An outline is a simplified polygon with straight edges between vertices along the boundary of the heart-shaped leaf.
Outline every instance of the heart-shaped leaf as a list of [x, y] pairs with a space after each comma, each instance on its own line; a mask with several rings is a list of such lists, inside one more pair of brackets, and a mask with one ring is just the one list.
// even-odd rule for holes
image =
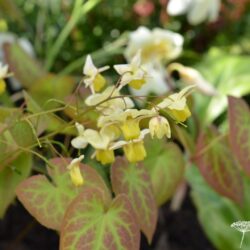
[[153, 193], [152, 185], [148, 173], [143, 164], [135, 164], [129, 163], [126, 159], [121, 157], [117, 157], [116, 160], [112, 166], [111, 175], [112, 186], [114, 191], [116, 195], [122, 194], [126, 194], [129, 198], [134, 209], [137, 219], [137, 221], [140, 226], [140, 228], [146, 236], [149, 242], [151, 242], [156, 227], [157, 219], [157, 208]]
[[241, 99], [229, 96], [228, 98], [229, 104], [229, 108], [228, 110], [229, 120], [230, 136], [229, 136], [231, 148], [238, 160], [241, 166], [246, 173], [250, 176], [250, 111], [248, 105]]
[[140, 241], [140, 232], [135, 217], [134, 212], [129, 200], [126, 195], [119, 195], [111, 202], [106, 200], [104, 193], [100, 190], [95, 188], [90, 188], [81, 193], [70, 205], [63, 220], [62, 229], [60, 240], [60, 250], [81, 250], [85, 249], [92, 250], [138, 250]]
[[21, 153], [15, 160], [11, 162], [1, 171], [0, 172], [0, 195], [1, 199], [0, 206], [0, 217], [1, 219], [4, 215], [6, 210], [13, 200], [14, 200], [15, 196], [15, 190], [17, 185], [22, 181], [27, 178], [30, 173], [32, 163], [32, 159], [31, 155], [26, 153]]
[[51, 182], [43, 175], [38, 175], [30, 177], [19, 185], [16, 192], [19, 200], [23, 203], [24, 207], [44, 226], [57, 230], [60, 230], [63, 217], [67, 208], [73, 199], [82, 191], [89, 187], [98, 187], [103, 190], [108, 199], [110, 199], [110, 194], [104, 182], [95, 170], [88, 166], [83, 164], [80, 166], [82, 174], [85, 180], [85, 184], [79, 188], [75, 187], [71, 181], [69, 174], [66, 168], [70, 161], [68, 158], [55, 158], [50, 161], [54, 168], [47, 169], [53, 182]]
[[218, 193], [227, 197], [231, 199], [237, 203], [241, 204], [243, 199], [243, 181], [239, 170], [235, 160], [227, 144], [226, 140], [213, 129], [207, 129], [204, 133], [200, 135], [198, 140], [196, 152], [195, 161], [199, 168], [203, 176], [212, 188], [214, 188]]
[[167, 145], [164, 141], [154, 140], [148, 140], [146, 143], [146, 148], [150, 149], [153, 148], [155, 149], [158, 148], [158, 150], [148, 150], [148, 156], [144, 162], [144, 164], [148, 171], [152, 182], [153, 189], [154, 195], [158, 205], [159, 206], [166, 202], [173, 194], [183, 178], [184, 174], [184, 168], [185, 164], [182, 153], [176, 144], [172, 143], [167, 143]]

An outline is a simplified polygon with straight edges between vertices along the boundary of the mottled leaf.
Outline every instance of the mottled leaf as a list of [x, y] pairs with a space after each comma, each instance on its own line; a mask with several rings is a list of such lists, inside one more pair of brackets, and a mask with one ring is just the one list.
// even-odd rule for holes
[[60, 240], [60, 250], [139, 250], [140, 234], [138, 226], [136, 222], [134, 212], [129, 200], [126, 195], [119, 195], [111, 202], [106, 200], [102, 191], [97, 189], [89, 189], [80, 194], [70, 205], [63, 220], [62, 229]]
[[29, 55], [16, 43], [10, 44], [11, 43], [7, 43], [5, 44], [4, 45], [4, 49], [5, 59], [8, 64], [10, 68], [10, 71], [14, 73], [15, 78], [19, 80], [23, 87], [29, 88], [31, 86], [41, 77], [45, 74], [45, 72], [39, 64]]
[[[146, 147], [148, 150], [148, 155], [144, 163], [144, 164], [148, 171], [150, 176], [153, 188], [154, 195], [158, 205], [159, 206], [166, 202], [173, 194], [180, 183], [184, 176], [184, 168], [185, 164], [183, 156], [180, 150], [176, 144], [172, 143], [167, 143], [163, 141], [157, 140], [148, 140], [146, 143]], [[149, 150], [153, 148], [159, 150]]]
[[199, 168], [203, 176], [212, 188], [214, 188], [218, 193], [227, 197], [233, 200], [237, 203], [241, 204], [243, 197], [243, 183], [241, 175], [235, 160], [228, 146], [226, 139], [224, 138], [215, 131], [215, 129], [208, 129], [200, 135], [198, 140], [195, 158], [195, 161]]
[[231, 148], [238, 160], [241, 166], [246, 173], [250, 176], [250, 113], [248, 105], [241, 99], [233, 97], [228, 97], [229, 105], [228, 113], [229, 117], [229, 122], [230, 136], [229, 136]]
[[66, 158], [56, 158], [51, 160], [52, 168], [48, 168], [48, 171], [52, 180], [52, 183], [43, 175], [39, 175], [33, 176], [21, 183], [18, 187], [16, 192], [19, 200], [23, 203], [24, 207], [44, 226], [57, 230], [60, 230], [63, 217], [66, 210], [72, 200], [82, 191], [89, 187], [98, 187], [105, 191], [105, 195], [110, 199], [110, 194], [104, 182], [94, 169], [81, 163], [81, 172], [85, 180], [85, 185], [79, 188], [75, 187], [71, 181], [68, 170], [65, 168], [71, 160]]
[[10, 204], [11, 204], [15, 197], [15, 190], [17, 185], [22, 181], [27, 178], [30, 173], [32, 161], [32, 159], [31, 155], [26, 153], [21, 153], [15, 160], [11, 162], [1, 171], [0, 172], [0, 195], [1, 199], [0, 206], [0, 217], [1, 219], [4, 215], [6, 210]]
[[129, 163], [126, 159], [121, 157], [117, 157], [116, 160], [112, 166], [111, 175], [112, 186], [114, 191], [116, 195], [121, 194], [126, 194], [129, 198], [133, 206], [137, 219], [137, 221], [140, 226], [140, 228], [146, 236], [149, 242], [151, 242], [156, 227], [157, 219], [157, 208], [153, 193], [152, 185], [148, 174], [143, 164], [135, 164]]

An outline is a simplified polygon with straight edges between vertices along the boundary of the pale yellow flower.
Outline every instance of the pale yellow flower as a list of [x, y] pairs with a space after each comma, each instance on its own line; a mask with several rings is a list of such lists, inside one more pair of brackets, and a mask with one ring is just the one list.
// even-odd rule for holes
[[151, 120], [149, 122], [149, 127], [150, 133], [153, 139], [155, 135], [158, 139], [164, 138], [163, 137], [165, 134], [169, 139], [171, 136], [171, 131], [170, 126], [168, 121], [165, 117], [159, 116], [158, 116], [151, 118]]
[[121, 130], [125, 139], [125, 140], [129, 140], [136, 139], [140, 136], [140, 128], [139, 124], [142, 119], [147, 118], [154, 116], [156, 112], [152, 110], [143, 109], [139, 110], [135, 109], [128, 109], [125, 111], [120, 113], [107, 116], [101, 116], [98, 121], [98, 126], [101, 127], [113, 124], [113, 125], [117, 125]]
[[145, 149], [143, 140], [147, 133], [148, 135], [149, 131], [148, 129], [145, 129], [141, 131], [139, 137], [136, 139], [131, 140], [127, 141], [121, 141], [123, 140], [113, 143], [110, 148], [110, 149], [114, 149], [123, 148], [125, 155], [129, 162], [138, 162], [144, 160], [147, 154]]
[[141, 51], [138, 51], [137, 53], [132, 59], [130, 64], [125, 64], [115, 65], [114, 68], [118, 73], [119, 74], [121, 75], [120, 88], [128, 84], [129, 84], [129, 86], [136, 89], [140, 89], [143, 84], [145, 84], [147, 75], [144, 69], [142, 68], [141, 63]]
[[86, 77], [84, 80], [85, 86], [90, 88], [92, 92], [93, 93], [101, 91], [101, 90], [106, 84], [106, 80], [100, 73], [108, 69], [109, 67], [110, 66], [105, 66], [101, 68], [97, 68], [94, 64], [90, 55], [88, 55], [83, 69], [83, 73]]
[[84, 159], [84, 155], [81, 155], [80, 157], [73, 159], [67, 167], [67, 168], [69, 171], [70, 176], [73, 184], [78, 187], [78, 186], [82, 186], [84, 184], [84, 180], [82, 174], [81, 175], [80, 164], [83, 159]]
[[119, 97], [120, 93], [118, 89], [114, 89], [114, 86], [109, 86], [101, 93], [94, 94], [89, 96], [85, 101], [86, 105], [91, 106], [96, 106], [96, 109], [106, 115], [117, 113], [119, 113], [124, 110], [130, 108], [132, 108], [134, 105], [133, 101], [128, 97]]
[[173, 94], [164, 99], [161, 103], [157, 104], [157, 107], [160, 109], [165, 109], [170, 116], [178, 122], [184, 122], [187, 118], [191, 116], [191, 113], [188, 107], [187, 102], [186, 96], [194, 89], [195, 85], [191, 85], [193, 86], [189, 86], [183, 89], [178, 93]]

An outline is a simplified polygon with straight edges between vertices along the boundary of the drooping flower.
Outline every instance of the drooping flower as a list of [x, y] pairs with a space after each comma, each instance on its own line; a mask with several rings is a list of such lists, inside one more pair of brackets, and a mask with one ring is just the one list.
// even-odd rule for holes
[[164, 138], [163, 137], [165, 134], [169, 139], [171, 136], [171, 131], [170, 126], [168, 121], [165, 117], [159, 116], [158, 116], [151, 118], [151, 120], [149, 122], [149, 128], [152, 139], [155, 135], [158, 139]]
[[167, 6], [167, 11], [170, 16], [176, 16], [181, 15], [187, 13], [187, 18], [189, 23], [193, 25], [197, 25], [205, 21], [213, 22], [217, 20], [219, 15], [221, 0], [170, 0]]
[[101, 116], [98, 121], [98, 126], [101, 127], [112, 124], [118, 126], [121, 130], [126, 141], [131, 140], [139, 138], [140, 134], [140, 128], [139, 124], [142, 119], [151, 117], [155, 115], [155, 111], [151, 110], [143, 109], [139, 110], [135, 109], [128, 109], [123, 112], [117, 114], [106, 116]]
[[136, 89], [140, 89], [143, 84], [145, 83], [147, 75], [144, 69], [142, 68], [141, 63], [141, 51], [139, 50], [133, 58], [132, 57], [131, 63], [127, 64], [114, 65], [114, 69], [118, 72], [117, 73], [121, 75], [121, 78], [120, 87], [122, 87], [128, 84], [131, 87]]
[[4, 79], [8, 77], [9, 77], [8, 70], [8, 65], [3, 65], [0, 61], [0, 94], [1, 94], [5, 91], [6, 87], [6, 84]]
[[119, 99], [120, 94], [119, 90], [115, 88], [113, 87], [115, 86], [109, 86], [101, 93], [94, 94], [89, 96], [85, 101], [86, 105], [91, 106], [96, 106], [96, 109], [106, 115], [117, 113], [119, 113], [124, 110], [128, 108], [132, 108], [134, 105], [133, 101], [128, 97], [120, 97]]
[[163, 101], [156, 105], [160, 109], [165, 109], [170, 116], [175, 120], [178, 122], [184, 122], [187, 118], [191, 116], [191, 113], [187, 104], [187, 101], [186, 96], [192, 91], [195, 86], [196, 85], [191, 85], [193, 86], [189, 86], [183, 89], [178, 93], [173, 94], [164, 99]]
[[128, 160], [128, 161], [133, 163], [138, 162], [144, 160], [147, 154], [144, 146], [144, 142], [143, 140], [147, 133], [148, 135], [149, 131], [148, 129], [145, 129], [141, 131], [139, 137], [136, 139], [134, 139], [126, 141], [120, 141], [113, 143], [110, 148], [114, 150], [114, 149], [123, 148], [125, 155]]
[[83, 73], [86, 77], [84, 80], [85, 86], [90, 88], [92, 92], [93, 93], [101, 91], [102, 89], [106, 84], [106, 79], [100, 73], [110, 68], [108, 67], [110, 66], [105, 66], [101, 68], [97, 68], [94, 64], [90, 55], [88, 55], [83, 69]]
[[129, 42], [127, 47], [125, 51], [125, 56], [129, 63], [136, 54], [138, 50], [141, 50], [141, 60], [142, 64], [149, 63], [158, 64], [163, 62], [161, 61], [168, 61], [174, 59], [179, 56], [182, 50], [183, 42], [183, 37], [179, 34], [171, 31], [158, 28], [153, 29], [152, 31], [145, 27], [141, 26], [135, 31], [130, 33]]
[[84, 180], [80, 169], [80, 164], [83, 159], [84, 159], [84, 155], [81, 155], [80, 157], [73, 159], [67, 167], [68, 171], [69, 169], [69, 175], [70, 173], [71, 180], [74, 185], [78, 187], [83, 185], [84, 184]]
[[211, 96], [216, 95], [217, 93], [214, 87], [202, 76], [200, 72], [193, 68], [184, 66], [184, 65], [177, 63], [173, 63], [169, 65], [167, 69], [170, 74], [174, 71], [176, 71], [179, 73], [180, 77], [181, 80], [185, 83], [190, 85], [194, 85], [195, 84], [198, 90], [202, 92], [204, 94]]

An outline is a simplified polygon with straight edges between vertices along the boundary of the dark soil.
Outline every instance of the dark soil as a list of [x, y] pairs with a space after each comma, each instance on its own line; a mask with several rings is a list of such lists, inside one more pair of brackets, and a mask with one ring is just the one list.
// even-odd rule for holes
[[[204, 234], [198, 222], [195, 209], [190, 200], [189, 196], [187, 196], [181, 208], [178, 212], [171, 212], [169, 208], [169, 204], [164, 205], [159, 212], [159, 221], [155, 235], [151, 247], [147, 244], [146, 239], [142, 236], [141, 250], [215, 250]], [[58, 250], [59, 240], [57, 233], [38, 224], [26, 211], [18, 201], [17, 204], [10, 207], [4, 219], [0, 221], [0, 250]]]

